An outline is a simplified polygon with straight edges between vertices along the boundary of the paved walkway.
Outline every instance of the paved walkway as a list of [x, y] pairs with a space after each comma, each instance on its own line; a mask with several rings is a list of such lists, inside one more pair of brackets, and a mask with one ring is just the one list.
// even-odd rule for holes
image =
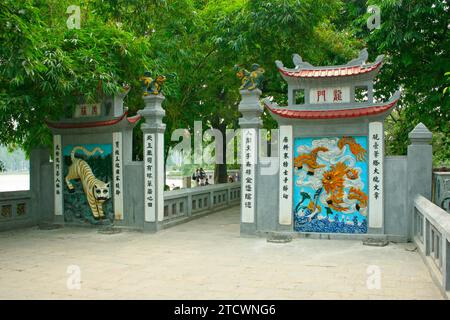
[[[418, 253], [410, 251], [412, 244], [391, 244], [384, 248], [363, 246], [361, 241], [296, 239], [286, 244], [267, 243], [263, 238], [239, 238], [239, 210], [235, 207], [224, 211], [165, 230], [157, 234], [145, 234], [137, 232], [124, 232], [112, 235], [99, 234], [95, 229], [69, 228], [50, 231], [31, 229], [0, 233], [0, 299], [182, 299], [442, 299]], [[68, 289], [67, 281], [76, 287], [76, 269], [67, 268], [72, 265], [79, 266], [81, 278], [80, 289]], [[378, 290], [376, 275], [379, 270], [381, 275]], [[372, 276], [369, 281], [371, 289], [367, 287], [369, 272]]]

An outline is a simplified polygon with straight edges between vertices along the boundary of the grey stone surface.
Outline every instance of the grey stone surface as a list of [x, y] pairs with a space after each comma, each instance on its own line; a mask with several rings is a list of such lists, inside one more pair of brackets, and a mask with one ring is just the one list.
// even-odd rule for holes
[[[110, 235], [100, 234], [94, 229], [69, 227], [53, 230], [39, 230], [35, 228], [0, 233], [0, 299], [235, 299], [442, 299], [441, 294], [433, 283], [425, 266], [416, 252], [408, 251], [409, 245], [392, 243], [385, 247], [368, 247], [356, 240], [332, 240], [294, 239], [289, 243], [268, 243], [265, 238], [240, 238], [238, 208], [232, 208], [153, 234], [134, 232], [123, 232]], [[73, 274], [67, 272], [70, 265], [80, 267], [80, 289], [68, 289], [67, 284]], [[369, 289], [367, 285], [369, 273], [375, 266], [380, 272], [380, 288]]]
[[440, 234], [450, 240], [450, 215], [445, 211], [441, 208], [436, 205], [423, 196], [422, 195], [418, 195], [414, 198], [413, 203], [415, 207], [437, 230]]
[[450, 299], [450, 289], [449, 285], [450, 269], [449, 245], [450, 235], [450, 215], [445, 211], [421, 195], [417, 195], [414, 199], [414, 208], [421, 216], [415, 216], [415, 219], [422, 219], [424, 227], [423, 237], [417, 233], [414, 234], [414, 239], [420, 253], [431, 274], [434, 281], [441, 290], [444, 297]]
[[397, 156], [393, 157], [386, 157], [384, 162], [385, 168], [385, 188], [384, 209], [385, 207], [384, 220], [385, 226], [384, 230], [386, 234], [408, 236], [408, 226], [407, 203], [407, 158], [403, 156]]
[[450, 172], [433, 172], [433, 189], [432, 198], [433, 202], [445, 210], [450, 213]]
[[411, 142], [411, 144], [426, 144], [426, 145], [430, 144], [432, 137], [432, 133], [426, 127], [423, 123], [419, 123], [409, 134], [408, 136]]
[[165, 115], [165, 111], [162, 107], [162, 104], [165, 98], [162, 94], [158, 95], [151, 95], [143, 97], [145, 105], [145, 108], [137, 112], [145, 119], [145, 123], [141, 126], [141, 130], [144, 132], [154, 133], [159, 132], [164, 132], [166, 126], [162, 120]]
[[430, 145], [432, 136], [423, 124], [419, 124], [409, 135], [411, 144], [408, 146], [407, 163], [407, 206], [408, 226], [409, 236], [411, 239], [412, 231], [413, 210], [415, 197], [419, 194], [430, 200], [431, 200], [432, 180], [432, 146]]
[[[446, 261], [446, 268], [444, 281], [445, 285], [445, 289], [446, 291], [450, 291], [450, 241], [446, 239], [445, 244], [445, 248], [444, 246]], [[447, 295], [450, 296], [450, 294]]]
[[258, 128], [262, 127], [262, 122], [261, 117], [263, 110], [259, 100], [262, 93], [259, 89], [256, 89], [252, 91], [246, 90], [241, 90], [240, 93], [242, 98], [239, 106], [239, 110], [243, 116], [239, 120], [239, 124], [241, 128]]
[[[8, 206], [11, 210], [11, 216], [6, 216], [0, 215], [0, 231], [9, 230], [17, 228], [29, 227], [35, 225], [36, 215], [30, 209], [32, 205], [31, 200], [31, 191], [15, 191], [11, 192], [0, 192], [0, 209], [3, 209], [3, 206]], [[19, 217], [17, 214], [17, 204], [25, 203], [27, 210], [25, 216]]]
[[124, 220], [120, 223], [115, 223], [118, 225], [141, 229], [144, 227], [144, 192], [143, 188], [144, 184], [144, 169], [142, 161], [137, 161], [135, 162], [130, 162], [124, 166], [124, 183], [123, 187], [124, 191]]
[[53, 163], [48, 162], [41, 165], [40, 193], [39, 208], [39, 220], [42, 222], [49, 222], [53, 221], [54, 215], [54, 194], [53, 167]]
[[[259, 183], [256, 193], [259, 205], [256, 212], [256, 223], [258, 231], [272, 231], [277, 230], [278, 222], [278, 195], [279, 183], [278, 174], [270, 175], [262, 175], [258, 175]], [[262, 163], [260, 167], [264, 166]]]

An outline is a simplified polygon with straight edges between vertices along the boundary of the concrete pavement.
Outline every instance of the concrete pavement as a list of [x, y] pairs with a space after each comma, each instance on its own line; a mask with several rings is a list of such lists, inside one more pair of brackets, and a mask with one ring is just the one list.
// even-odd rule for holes
[[239, 207], [235, 207], [153, 234], [126, 231], [111, 235], [100, 234], [94, 228], [68, 228], [53, 230], [39, 230], [35, 228], [0, 233], [0, 299], [442, 299], [418, 253], [413, 251], [413, 244], [390, 244], [385, 247], [373, 247], [363, 246], [361, 241], [300, 239], [284, 244], [268, 243], [264, 238], [240, 238], [239, 233]]

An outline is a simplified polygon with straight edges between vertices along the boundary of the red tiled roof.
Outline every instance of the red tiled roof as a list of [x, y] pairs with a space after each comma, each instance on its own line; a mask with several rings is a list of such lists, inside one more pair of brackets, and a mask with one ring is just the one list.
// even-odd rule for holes
[[123, 115], [118, 118], [113, 119], [109, 120], [89, 122], [77, 123], [59, 123], [46, 121], [48, 126], [52, 128], [61, 129], [87, 128], [95, 127], [110, 126], [114, 125], [120, 122], [126, 118], [126, 119], [129, 123], [133, 124], [140, 120], [141, 116], [142, 115], [137, 115], [128, 118], [126, 117], [128, 112], [124, 112]]
[[371, 65], [345, 66], [332, 68], [318, 69], [308, 69], [290, 70], [279, 68], [280, 73], [286, 76], [296, 78], [321, 78], [338, 77], [353, 76], [368, 73], [373, 71], [379, 69], [383, 62], [381, 61]]
[[372, 106], [362, 108], [339, 110], [322, 110], [318, 111], [304, 110], [295, 110], [274, 108], [264, 102], [265, 106], [274, 114], [284, 118], [301, 119], [315, 120], [322, 119], [331, 119], [350, 118], [354, 118], [366, 116], [370, 116], [384, 113], [396, 105], [399, 99], [396, 100], [387, 104], [382, 105]]

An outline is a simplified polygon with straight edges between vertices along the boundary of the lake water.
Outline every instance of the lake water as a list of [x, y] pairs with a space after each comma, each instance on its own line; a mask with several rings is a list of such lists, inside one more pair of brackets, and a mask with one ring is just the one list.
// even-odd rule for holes
[[16, 191], [29, 190], [30, 183], [29, 174], [27, 173], [21, 173], [19, 174], [0, 174], [0, 192], [12, 191]]

